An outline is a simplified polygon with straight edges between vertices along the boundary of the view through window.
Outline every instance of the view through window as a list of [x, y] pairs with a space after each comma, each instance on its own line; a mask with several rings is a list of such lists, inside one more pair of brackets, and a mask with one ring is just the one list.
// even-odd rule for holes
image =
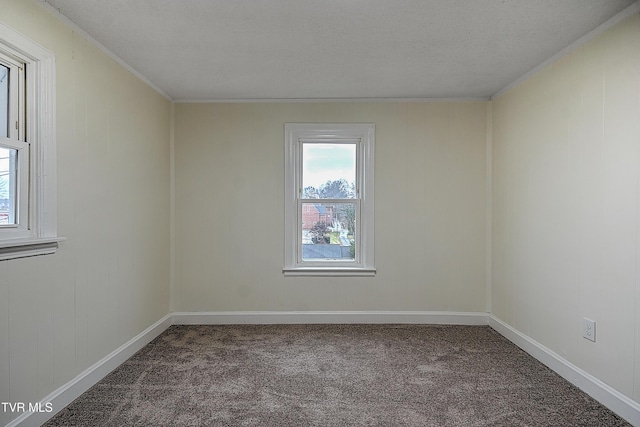
[[15, 169], [17, 150], [4, 148], [0, 146], [0, 225], [6, 225], [15, 224], [16, 202], [15, 204], [16, 182]]
[[302, 141], [302, 175], [303, 193], [301, 203], [301, 211], [302, 225], [301, 230], [302, 260], [356, 260], [356, 214], [359, 210], [358, 205], [356, 185], [356, 143], [339, 141], [330, 143]]

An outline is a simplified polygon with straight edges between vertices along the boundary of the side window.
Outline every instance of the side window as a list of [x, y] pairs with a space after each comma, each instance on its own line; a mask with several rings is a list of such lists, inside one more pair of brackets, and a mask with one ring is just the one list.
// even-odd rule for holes
[[28, 216], [29, 184], [29, 144], [26, 140], [24, 111], [25, 105], [25, 64], [17, 61], [5, 55], [0, 54], [0, 226], [4, 232], [5, 236], [21, 237], [27, 235], [29, 217]]
[[374, 259], [374, 197], [373, 184], [374, 124], [285, 124], [286, 161], [285, 166], [285, 263], [284, 274], [289, 275], [371, 275], [375, 274]]
[[57, 237], [56, 214], [56, 173], [55, 90], [55, 59], [53, 54], [0, 22], [0, 260], [53, 253], [57, 250], [58, 242], [65, 239]]

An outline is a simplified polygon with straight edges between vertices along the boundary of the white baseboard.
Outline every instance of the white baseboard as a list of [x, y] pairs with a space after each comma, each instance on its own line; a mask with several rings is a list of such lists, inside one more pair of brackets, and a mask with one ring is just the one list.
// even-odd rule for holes
[[57, 389], [40, 401], [42, 408], [48, 403], [52, 404], [53, 412], [26, 412], [5, 426], [8, 427], [25, 426], [39, 426], [45, 422], [94, 385], [168, 328], [172, 323], [172, 314], [168, 314], [161, 319], [81, 373], [68, 383]]
[[572, 364], [551, 350], [490, 314], [488, 324], [492, 328], [536, 359], [554, 371], [562, 377], [635, 426], [640, 426], [640, 404], [634, 401], [578, 367]]
[[488, 325], [488, 313], [474, 312], [383, 311], [294, 311], [288, 312], [266, 311], [230, 312], [173, 312], [173, 323], [177, 325], [191, 325], [198, 324], [202, 325], [229, 324], [435, 324], [458, 325]]

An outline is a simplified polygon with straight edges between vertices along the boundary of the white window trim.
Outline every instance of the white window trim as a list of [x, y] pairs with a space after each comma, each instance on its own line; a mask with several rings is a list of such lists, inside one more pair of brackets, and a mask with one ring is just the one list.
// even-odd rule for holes
[[55, 60], [54, 54], [46, 49], [0, 22], [0, 50], [19, 58], [27, 64], [27, 92], [26, 96], [27, 116], [27, 133], [30, 145], [29, 168], [29, 234], [20, 238], [3, 238], [0, 231], [0, 260], [55, 253], [62, 238], [57, 236], [57, 197], [56, 164]]
[[[374, 164], [375, 125], [368, 123], [351, 123], [333, 124], [311, 123], [285, 123], [285, 259], [283, 273], [287, 276], [373, 276], [376, 272], [374, 260]], [[301, 140], [318, 139], [316, 138], [341, 140], [348, 139], [360, 139], [357, 172], [359, 174], [361, 206], [360, 212], [359, 261], [348, 265], [344, 261], [310, 262], [300, 262], [299, 255], [301, 231], [298, 216], [298, 199], [301, 186], [301, 144]]]

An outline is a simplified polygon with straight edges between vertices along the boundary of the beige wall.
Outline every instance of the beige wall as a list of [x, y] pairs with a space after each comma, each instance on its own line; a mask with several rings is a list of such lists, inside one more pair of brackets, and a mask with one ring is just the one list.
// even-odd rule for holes
[[[174, 306], [175, 311], [282, 310], [434, 310], [473, 312], [485, 312], [485, 277], [486, 103], [388, 103], [177, 104], [175, 109], [176, 227], [176, 284]], [[375, 183], [376, 257], [377, 275], [373, 278], [335, 278], [283, 277], [284, 237], [284, 122], [370, 122], [376, 124]]]
[[[495, 100], [493, 104], [493, 307], [494, 315], [636, 401], [640, 401], [640, 161], [640, 16], [636, 14]], [[597, 320], [597, 343], [582, 338], [582, 317]]]
[[[37, 402], [161, 318], [169, 312], [169, 131], [170, 103], [33, 2], [21, 0], [0, 0], [0, 21], [54, 52], [57, 66], [58, 230], [66, 238], [55, 255], [0, 262], [0, 402]], [[7, 423], [12, 416], [0, 410], [0, 425]]]

